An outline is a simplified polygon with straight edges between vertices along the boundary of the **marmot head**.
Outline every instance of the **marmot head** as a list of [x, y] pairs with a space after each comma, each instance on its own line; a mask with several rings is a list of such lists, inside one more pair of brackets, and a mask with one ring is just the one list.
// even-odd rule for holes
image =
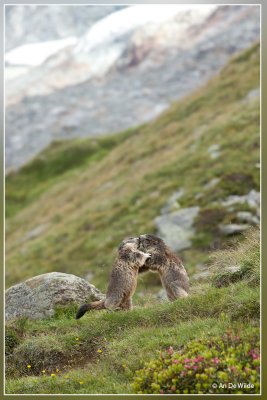
[[118, 248], [118, 252], [119, 251], [126, 248], [132, 249], [133, 251], [138, 249], [139, 240], [138, 238], [130, 237], [123, 239], [123, 240], [120, 244]]
[[123, 240], [120, 244], [118, 248], [118, 254], [119, 258], [130, 265], [136, 267], [134, 268], [139, 268], [139, 267], [144, 265], [147, 259], [148, 259], [152, 256], [148, 253], [141, 252], [138, 248], [139, 241], [138, 238], [128, 238]]
[[166, 248], [166, 246], [163, 240], [155, 235], [151, 234], [147, 234], [143, 235], [140, 235], [138, 239], [138, 248], [139, 250], [151, 253], [164, 253]]

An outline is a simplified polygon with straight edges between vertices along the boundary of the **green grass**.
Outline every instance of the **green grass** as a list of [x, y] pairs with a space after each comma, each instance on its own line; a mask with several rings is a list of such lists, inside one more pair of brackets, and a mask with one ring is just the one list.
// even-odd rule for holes
[[230, 250], [222, 250], [214, 253], [212, 257], [213, 261], [212, 265], [213, 273], [213, 282], [216, 287], [226, 286], [232, 283], [245, 279], [250, 286], [258, 286], [260, 283], [260, 250], [259, 241], [260, 233], [259, 229], [255, 228], [245, 233], [245, 241]]

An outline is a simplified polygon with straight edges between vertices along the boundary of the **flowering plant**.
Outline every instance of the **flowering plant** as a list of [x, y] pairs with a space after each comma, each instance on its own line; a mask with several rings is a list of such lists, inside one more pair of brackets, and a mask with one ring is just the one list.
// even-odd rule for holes
[[242, 336], [229, 332], [220, 337], [213, 337], [190, 341], [189, 343], [176, 351], [170, 346], [167, 351], [161, 352], [156, 360], [145, 363], [143, 369], [136, 371], [132, 386], [135, 392], [140, 394], [145, 393], [177, 394], [226, 393], [259, 393], [259, 383], [260, 363], [258, 329], [254, 329], [248, 334]]

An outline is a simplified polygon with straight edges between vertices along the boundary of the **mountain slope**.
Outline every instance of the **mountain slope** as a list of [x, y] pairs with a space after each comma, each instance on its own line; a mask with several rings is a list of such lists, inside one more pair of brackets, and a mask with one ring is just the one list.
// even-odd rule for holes
[[[200, 206], [200, 216], [215, 209], [214, 223], [234, 221], [236, 209], [229, 213], [221, 203], [231, 194], [245, 195], [252, 189], [259, 190], [259, 100], [251, 95], [259, 86], [259, 44], [233, 59], [222, 72], [194, 94], [177, 103], [153, 122], [121, 134], [102, 139], [80, 140], [54, 144], [20, 171], [9, 175], [6, 181], [6, 207], [8, 216], [6, 230], [6, 281], [8, 286], [34, 275], [55, 270], [73, 273], [84, 276], [90, 272], [92, 282], [104, 291], [116, 247], [123, 237], [156, 231], [154, 220], [173, 192], [180, 188], [185, 190], [179, 202], [183, 208], [194, 205]], [[194, 246], [181, 254], [190, 274], [194, 273], [197, 262], [205, 263], [208, 250], [214, 248], [214, 242], [222, 244], [225, 238], [215, 236], [210, 228], [213, 221], [206, 224], [196, 223], [196, 238]], [[156, 275], [148, 274], [141, 280], [138, 291], [151, 282], [153, 293], [155, 283], [159, 283]], [[208, 150], [214, 143], [221, 150], [214, 159]], [[216, 178], [216, 184], [211, 188], [204, 186]]]
[[[244, 6], [184, 5], [184, 11], [179, 11], [180, 5], [141, 5], [129, 7], [108, 16], [92, 26], [84, 36], [79, 38], [77, 44], [61, 50], [39, 66], [31, 68], [28, 74], [20, 67], [24, 74], [14, 78], [14, 67], [9, 69], [14, 79], [7, 79], [5, 92], [6, 118], [5, 124], [6, 136], [6, 171], [19, 168], [45, 148], [54, 140], [63, 140], [78, 137], [90, 137], [117, 132], [150, 121], [169, 107], [172, 101], [181, 99], [205, 83], [221, 69], [228, 62], [230, 57], [259, 40], [260, 32], [260, 6]], [[163, 6], [162, 14], [157, 10]], [[140, 11], [145, 6], [145, 12]], [[153, 6], [153, 12], [148, 10]], [[177, 8], [177, 14], [172, 11]]]

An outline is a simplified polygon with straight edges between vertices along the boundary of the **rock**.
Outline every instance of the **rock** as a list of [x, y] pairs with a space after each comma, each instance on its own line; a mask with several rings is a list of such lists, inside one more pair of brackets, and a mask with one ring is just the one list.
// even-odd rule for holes
[[245, 222], [247, 222], [253, 224], [259, 224], [260, 222], [259, 218], [258, 217], [253, 215], [251, 212], [246, 211], [240, 212], [242, 211], [238, 212], [237, 213], [237, 217], [240, 221]]
[[260, 211], [260, 192], [256, 192], [255, 190], [252, 190], [248, 193], [247, 198], [247, 202], [250, 207], [255, 208], [259, 213]]
[[256, 190], [252, 190], [247, 194], [242, 196], [234, 195], [229, 196], [226, 200], [221, 203], [224, 207], [230, 207], [237, 204], [243, 204], [247, 203], [250, 207], [256, 209], [256, 213], [259, 218], [260, 214], [260, 192], [254, 191]]
[[204, 270], [200, 272], [194, 274], [191, 278], [192, 281], [197, 281], [203, 279], [209, 278], [211, 276], [211, 272], [208, 270]]
[[248, 103], [254, 100], [260, 99], [260, 88], [256, 88], [254, 89], [249, 92], [248, 93], [243, 100], [240, 101], [243, 103]]
[[191, 247], [191, 243], [190, 238], [194, 235], [193, 222], [199, 211], [199, 207], [189, 207], [191, 208], [186, 208], [179, 211], [157, 217], [155, 220], [156, 225], [158, 229], [158, 235], [163, 238], [163, 239], [172, 250], [177, 251]]
[[178, 202], [176, 201], [179, 199], [183, 196], [184, 192], [185, 192], [183, 188], [182, 188], [175, 192], [174, 192], [166, 203], [164, 207], [162, 207], [161, 212], [162, 215], [167, 214], [175, 210], [176, 209], [180, 208], [180, 206]]
[[13, 319], [21, 317], [28, 317], [31, 319], [40, 319], [50, 317], [54, 315], [57, 306], [73, 303], [79, 304], [88, 301], [93, 301], [102, 299], [105, 296], [93, 285], [81, 278], [75, 275], [57, 272], [53, 272], [36, 276], [16, 285], [13, 286], [6, 290], [5, 295], [5, 317], [7, 321]]
[[206, 190], [208, 190], [215, 187], [219, 182], [220, 180], [220, 178], [214, 178], [210, 181], [205, 185], [204, 185], [203, 189]]
[[210, 146], [207, 151], [208, 151], [209, 154], [212, 159], [215, 159], [219, 157], [220, 155], [221, 154], [219, 150], [220, 148], [219, 144], [214, 144]]
[[155, 296], [157, 300], [162, 301], [160, 302], [168, 301], [168, 298], [165, 290], [163, 289], [161, 289]]
[[[219, 182], [220, 180], [220, 178], [214, 178], [202, 187], [204, 191], [207, 190], [214, 188]], [[203, 197], [204, 193], [200, 192], [195, 195], [195, 199], [198, 200]]]
[[241, 269], [240, 265], [232, 265], [234, 266], [229, 266], [226, 268], [225, 269], [226, 272], [235, 273], [241, 270]]
[[223, 206], [228, 207], [239, 203], [242, 204], [250, 202], [251, 205], [255, 207], [259, 204], [260, 200], [260, 193], [255, 191], [256, 190], [252, 190], [246, 195], [241, 196], [237, 195], [232, 195], [230, 196], [224, 201], [222, 203]]
[[233, 234], [242, 232], [246, 230], [251, 226], [247, 224], [227, 224], [225, 225], [219, 225], [219, 229], [222, 234], [227, 235], [231, 235]]

